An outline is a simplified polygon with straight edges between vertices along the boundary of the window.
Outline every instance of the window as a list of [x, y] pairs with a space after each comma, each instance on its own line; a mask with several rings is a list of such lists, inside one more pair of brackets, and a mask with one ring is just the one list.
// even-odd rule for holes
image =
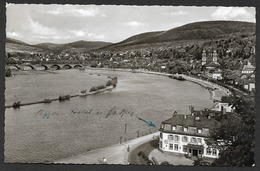
[[183, 131], [186, 132], [188, 131], [188, 128], [187, 127], [183, 127]]
[[183, 136], [182, 140], [183, 142], [187, 142], [188, 141], [188, 137], [187, 136]]
[[213, 148], [212, 155], [216, 156], [217, 155], [217, 151], [218, 150], [214, 149]]
[[160, 148], [162, 148], [162, 142], [161, 140], [159, 144]]
[[169, 150], [173, 150], [173, 144], [169, 143]]
[[198, 129], [197, 132], [201, 134], [202, 133], [202, 129]]
[[179, 136], [177, 135], [174, 136], [174, 141], [179, 141]]
[[180, 130], [182, 130], [182, 126], [178, 125], [177, 124], [177, 129]]
[[168, 139], [171, 140], [173, 140], [173, 135], [168, 135]]
[[174, 144], [174, 150], [177, 151], [178, 151], [178, 144]]
[[160, 138], [162, 139], [163, 138], [163, 134], [161, 132], [160, 134]]
[[176, 126], [172, 126], [172, 130], [176, 130]]
[[187, 147], [185, 146], [183, 146], [183, 152], [187, 152]]
[[206, 154], [209, 155], [211, 155], [212, 152], [210, 148], [207, 148]]
[[200, 138], [196, 139], [199, 141], [197, 142], [201, 144], [202, 143], [202, 139]]
[[192, 137], [191, 139], [191, 143], [197, 143], [197, 142], [196, 138]]

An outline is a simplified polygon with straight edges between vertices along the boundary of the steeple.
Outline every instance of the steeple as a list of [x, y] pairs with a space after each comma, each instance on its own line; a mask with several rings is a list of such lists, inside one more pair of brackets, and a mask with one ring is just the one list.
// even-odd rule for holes
[[216, 50], [214, 50], [213, 55], [213, 59], [212, 57], [213, 62], [217, 62], [217, 55], [218, 57]]
[[205, 65], [206, 63], [207, 57], [206, 52], [207, 51], [203, 50], [202, 55], [202, 65]]

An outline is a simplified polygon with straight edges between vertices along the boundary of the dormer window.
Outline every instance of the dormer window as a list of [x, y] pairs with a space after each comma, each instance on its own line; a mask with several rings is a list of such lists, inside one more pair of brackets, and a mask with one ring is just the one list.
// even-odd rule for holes
[[197, 131], [200, 135], [202, 133], [202, 129], [197, 129]]
[[176, 130], [176, 126], [172, 126], [172, 130], [175, 131]]
[[161, 123], [161, 129], [165, 128], [164, 127], [163, 123], [162, 125]]

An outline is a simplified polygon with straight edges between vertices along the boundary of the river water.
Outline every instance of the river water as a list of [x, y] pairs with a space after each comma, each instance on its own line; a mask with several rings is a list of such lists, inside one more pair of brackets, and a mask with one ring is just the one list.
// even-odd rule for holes
[[[118, 143], [121, 141], [132, 139], [158, 130], [159, 126], [162, 121], [171, 117], [174, 111], [183, 114], [189, 114], [189, 106], [192, 105], [197, 109], [209, 108], [214, 105], [210, 98], [210, 93], [204, 88], [199, 85], [186, 81], [179, 81], [162, 76], [140, 73], [135, 73], [119, 71], [91, 70], [82, 71], [83, 74], [90, 72], [94, 74], [99, 74], [103, 76], [118, 76], [118, 84], [116, 88], [110, 91], [85, 97], [77, 97], [65, 102], [53, 102], [49, 104], [41, 104], [26, 106], [16, 109], [10, 108], [5, 110], [5, 162], [12, 162], [32, 163], [45, 162], [52, 162], [55, 160], [75, 155], [86, 151], [95, 149]], [[152, 122], [156, 125], [156, 128], [150, 127], [145, 123], [137, 119], [137, 116]], [[73, 70], [65, 72], [72, 74], [78, 74], [78, 72]], [[59, 71], [61, 75], [64, 71]]]

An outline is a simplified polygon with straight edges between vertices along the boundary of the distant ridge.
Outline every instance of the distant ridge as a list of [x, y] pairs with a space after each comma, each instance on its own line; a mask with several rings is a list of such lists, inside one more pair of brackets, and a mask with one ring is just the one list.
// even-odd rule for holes
[[85, 48], [87, 50], [94, 49], [110, 45], [111, 44], [113, 44], [109, 42], [93, 41], [87, 41], [81, 40], [79, 41], [63, 44], [47, 43], [43, 43], [34, 45], [34, 46], [51, 50], [58, 51], [67, 50], [71, 48]]
[[246, 33], [255, 33], [256, 27], [255, 23], [235, 21], [205, 21], [203, 22], [197, 22], [188, 24], [175, 28], [166, 31], [150, 32], [140, 34], [133, 36], [118, 43], [107, 46], [100, 49], [101, 50], [115, 50], [115, 51], [123, 49], [121, 48], [129, 47], [131, 49], [130, 45], [138, 49], [138, 45], [157, 44], [157, 45], [161, 43], [168, 42], [182, 41], [189, 40], [199, 40], [212, 39], [230, 34], [241, 33], [241, 34]]
[[96, 41], [86, 41], [82, 40], [64, 44], [46, 43], [42, 43], [34, 45], [31, 45], [26, 43], [22, 41], [7, 37], [6, 40], [6, 51], [9, 52], [34, 52], [53, 51], [61, 51], [65, 50], [66, 51], [78, 51], [76, 50], [82, 51], [86, 51], [96, 49], [102, 47], [107, 46], [113, 43], [108, 42]]

